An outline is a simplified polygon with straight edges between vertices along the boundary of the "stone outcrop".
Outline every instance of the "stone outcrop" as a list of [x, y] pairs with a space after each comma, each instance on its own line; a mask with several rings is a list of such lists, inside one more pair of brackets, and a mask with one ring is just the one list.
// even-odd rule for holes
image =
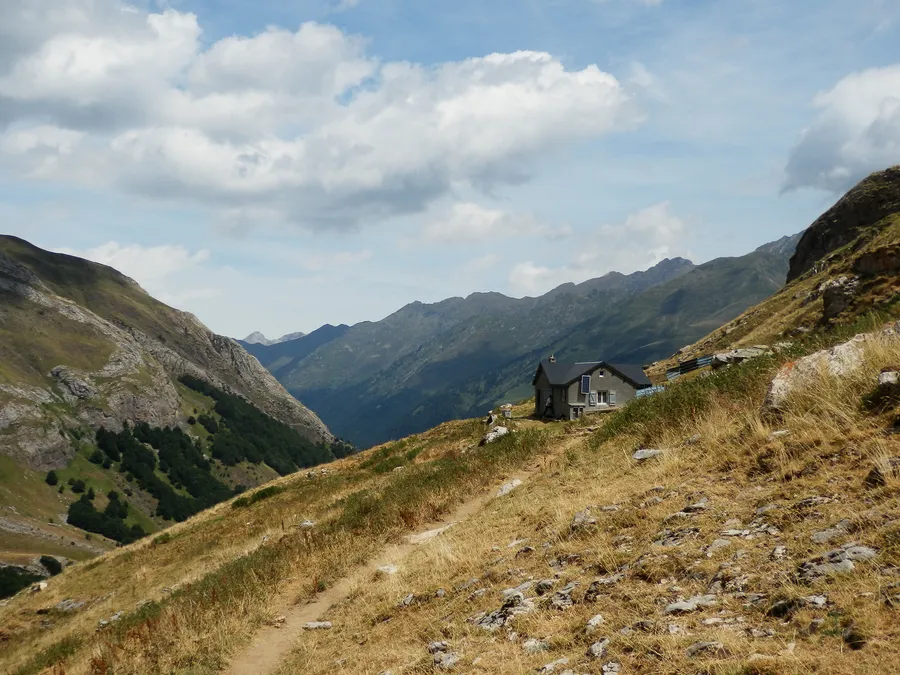
[[848, 375], [860, 368], [863, 363], [864, 350], [867, 342], [878, 337], [896, 338], [900, 333], [900, 322], [889, 325], [879, 332], [858, 334], [850, 340], [827, 350], [819, 351], [784, 365], [770, 384], [764, 404], [766, 408], [777, 410], [783, 406], [792, 392], [808, 385], [824, 374], [837, 377]]
[[835, 205], [816, 220], [801, 237], [791, 261], [787, 279], [790, 283], [806, 272], [813, 269], [816, 263], [833, 251], [853, 241], [863, 229], [874, 225], [887, 216], [900, 210], [900, 165], [875, 173], [862, 181], [839, 200]]

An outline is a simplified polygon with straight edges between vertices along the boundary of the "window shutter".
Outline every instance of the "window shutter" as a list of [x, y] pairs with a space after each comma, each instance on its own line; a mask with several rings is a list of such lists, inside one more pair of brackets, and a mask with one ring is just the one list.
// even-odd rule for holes
[[609, 404], [611, 405], [615, 405], [616, 403], [616, 391], [614, 390], [610, 390], [609, 393]]

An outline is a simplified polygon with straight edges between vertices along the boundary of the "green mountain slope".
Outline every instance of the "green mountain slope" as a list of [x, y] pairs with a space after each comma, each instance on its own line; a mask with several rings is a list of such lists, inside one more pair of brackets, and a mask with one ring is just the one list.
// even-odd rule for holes
[[[18, 238], [0, 236], [0, 506], [6, 507], [0, 522], [0, 562], [27, 562], [40, 553], [70, 552], [68, 557], [91, 556], [128, 537], [133, 527], [150, 532], [234, 494], [242, 486], [251, 486], [301, 467], [328, 461], [345, 450], [316, 415], [303, 406], [233, 340], [213, 334], [194, 317], [156, 301], [131, 280], [113, 269], [73, 257], [43, 251]], [[103, 430], [121, 436], [107, 448], [100, 443]], [[82, 529], [106, 536], [88, 539]], [[133, 445], [131, 431], [143, 433]], [[67, 520], [83, 526], [79, 530], [66, 524]]]
[[614, 273], [579, 284], [565, 284], [540, 297], [516, 299], [493, 293], [450, 299], [430, 305], [412, 303], [380, 322], [359, 324], [310, 352], [303, 353], [305, 338], [278, 347], [297, 350], [297, 358], [288, 361], [274, 359], [274, 348], [256, 347], [254, 351], [291, 393], [307, 403], [340, 435], [363, 447], [417, 432], [449, 419], [482, 414], [498, 402], [531, 396], [530, 381], [537, 360], [551, 351], [587, 359], [601, 358], [647, 362], [666, 356], [776, 291], [784, 282], [796, 238], [785, 238], [779, 245], [773, 244], [741, 258], [716, 260], [698, 267], [683, 259], [667, 260], [646, 271], [628, 275]]

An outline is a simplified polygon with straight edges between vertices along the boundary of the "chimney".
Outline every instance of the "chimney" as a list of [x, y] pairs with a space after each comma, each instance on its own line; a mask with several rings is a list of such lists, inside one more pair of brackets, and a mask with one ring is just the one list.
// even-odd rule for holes
[[549, 358], [549, 362], [552, 363], [556, 363], [556, 359], [554, 354], [551, 354]]

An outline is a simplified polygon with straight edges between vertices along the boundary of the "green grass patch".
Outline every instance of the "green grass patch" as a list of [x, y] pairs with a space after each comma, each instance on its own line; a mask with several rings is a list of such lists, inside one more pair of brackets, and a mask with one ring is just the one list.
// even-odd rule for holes
[[749, 397], [760, 399], [782, 361], [775, 357], [759, 357], [740, 364], [728, 367], [701, 377], [672, 383], [662, 392], [646, 397], [633, 400], [613, 415], [591, 438], [594, 447], [621, 434], [634, 434], [648, 440], [670, 427], [683, 425], [703, 414], [723, 399], [745, 400]]
[[63, 662], [76, 653], [83, 643], [83, 639], [77, 635], [69, 635], [37, 654], [15, 671], [13, 675], [34, 675]]
[[285, 491], [285, 487], [276, 485], [272, 485], [256, 491], [249, 495], [238, 497], [232, 504], [232, 508], [245, 508], [264, 500], [268, 499]]

